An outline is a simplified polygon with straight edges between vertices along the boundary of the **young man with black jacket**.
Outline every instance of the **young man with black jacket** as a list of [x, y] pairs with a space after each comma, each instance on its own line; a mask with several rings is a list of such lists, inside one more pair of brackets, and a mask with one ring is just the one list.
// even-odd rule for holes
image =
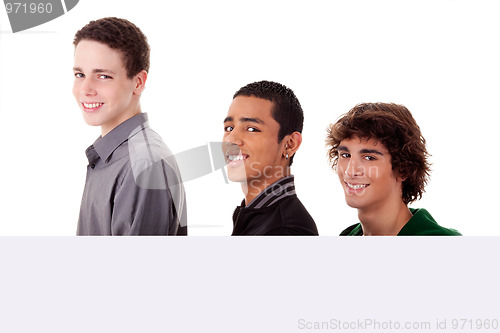
[[302, 141], [303, 112], [299, 102], [292, 90], [279, 83], [264, 81], [247, 84], [235, 93], [227, 115], [224, 121], [224, 148], [227, 164], [229, 180], [241, 183], [245, 198], [233, 214], [233, 235], [318, 235], [316, 224], [295, 193], [294, 176], [289, 172], [294, 156]]

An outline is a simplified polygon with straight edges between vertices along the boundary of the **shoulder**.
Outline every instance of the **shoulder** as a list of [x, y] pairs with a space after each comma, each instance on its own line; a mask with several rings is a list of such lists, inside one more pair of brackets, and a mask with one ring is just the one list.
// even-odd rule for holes
[[398, 235], [410, 235], [433, 236], [431, 235], [440, 236], [461, 236], [461, 233], [454, 229], [441, 226], [438, 224], [427, 210], [422, 208], [416, 209], [410, 208], [411, 213], [412, 212], [413, 216], [406, 224], [401, 230]]
[[281, 214], [289, 220], [302, 220], [306, 219], [306, 220], [314, 222], [311, 216], [305, 207], [296, 195], [288, 196], [276, 204], [280, 206]]
[[150, 160], [155, 162], [161, 159], [166, 159], [172, 155], [172, 153], [159, 135], [148, 126], [140, 129], [140, 130], [132, 132], [133, 133], [128, 139], [128, 143], [131, 160]]
[[339, 236], [358, 236], [362, 235], [362, 231], [361, 224], [359, 223], [357, 223], [350, 226], [342, 231]]
[[269, 206], [261, 208], [244, 208], [240, 210], [239, 220], [235, 226], [235, 230], [239, 230], [237, 234], [254, 235], [318, 235], [316, 224], [310, 215], [297, 198], [293, 195], [285, 198]]
[[182, 183], [179, 170], [172, 152], [157, 133], [147, 126], [132, 132], [132, 134], [128, 139], [128, 147], [131, 169], [134, 178], [140, 187], [153, 188], [166, 188], [165, 181], [167, 177], [169, 181], [169, 185], [177, 185]]
[[280, 221], [277, 229], [288, 230], [289, 234], [305, 234], [318, 235], [317, 227], [314, 220], [297, 196], [293, 195], [284, 199], [277, 203], [277, 208], [279, 211]]

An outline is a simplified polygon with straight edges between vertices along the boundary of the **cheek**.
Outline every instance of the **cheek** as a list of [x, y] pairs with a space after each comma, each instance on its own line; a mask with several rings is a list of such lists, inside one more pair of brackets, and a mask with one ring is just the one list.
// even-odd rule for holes
[[130, 99], [127, 92], [120, 90], [120, 87], [101, 86], [99, 89], [99, 94], [100, 98], [106, 102], [109, 106], [113, 106], [122, 107], [128, 104]]
[[80, 90], [79, 84], [75, 79], [74, 85], [73, 83], [73, 88], [72, 90], [74, 97], [78, 99]]
[[336, 171], [338, 178], [341, 184], [342, 183], [343, 185], [344, 179], [344, 174], [345, 176], [344, 169], [339, 165], [336, 166]]
[[134, 93], [136, 86], [135, 82], [132, 80], [127, 80], [123, 82], [122, 82], [120, 86], [121, 87], [117, 87], [118, 90], [123, 92], [128, 95], [132, 95]]
[[343, 175], [345, 174], [345, 167], [344, 163], [340, 160], [338, 160], [337, 165], [334, 167], [337, 169], [334, 169], [339, 177], [339, 178], [343, 179]]
[[130, 87], [124, 87], [123, 89], [117, 88], [119, 89], [114, 89], [108, 92], [107, 91], [107, 96], [120, 103], [127, 104], [129, 104], [132, 99], [133, 94], [133, 90], [128, 89], [126, 89]]
[[377, 179], [381, 177], [382, 176], [383, 178], [383, 176], [380, 172], [379, 168], [376, 166], [369, 166], [366, 170], [366, 174], [368, 178], [374, 180], [372, 179]]
[[261, 158], [262, 159], [266, 161], [266, 165], [268, 165], [277, 164], [279, 160], [281, 155], [280, 152], [280, 147], [273, 144], [269, 144], [267, 140], [263, 142], [262, 142], [253, 146], [257, 148], [257, 152]]
[[339, 178], [341, 178], [343, 173], [344, 173], [343, 170], [340, 165], [337, 165], [335, 170]]
[[383, 167], [373, 167], [371, 168], [369, 173], [369, 177], [372, 182], [376, 182], [379, 186], [383, 186], [387, 188], [392, 188], [395, 186], [396, 180], [393, 176], [392, 171], [387, 169]]

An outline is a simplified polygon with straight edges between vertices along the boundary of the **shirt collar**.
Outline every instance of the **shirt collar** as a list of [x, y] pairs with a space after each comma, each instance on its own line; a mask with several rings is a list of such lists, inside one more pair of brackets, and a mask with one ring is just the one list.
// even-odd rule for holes
[[247, 208], [253, 208], [257, 209], [271, 206], [272, 205], [282, 199], [286, 197], [291, 196], [296, 194], [295, 189], [294, 180], [294, 176], [290, 175], [281, 179], [270, 185], [263, 191], [256, 196], [247, 206]]
[[[101, 160], [106, 161], [115, 150], [124, 142], [141, 130], [149, 126], [148, 123], [148, 117], [146, 113], [141, 113], [127, 120], [120, 124], [103, 137], [99, 137], [90, 148], [93, 147], [101, 159]], [[89, 161], [91, 157], [87, 154]]]

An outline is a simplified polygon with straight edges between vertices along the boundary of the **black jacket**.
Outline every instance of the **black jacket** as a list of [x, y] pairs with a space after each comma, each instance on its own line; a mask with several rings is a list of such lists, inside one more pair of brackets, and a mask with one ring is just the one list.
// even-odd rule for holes
[[233, 214], [233, 231], [232, 235], [318, 235], [316, 224], [296, 195], [287, 196], [269, 206], [260, 208], [245, 207], [245, 203], [243, 199], [242, 205], [237, 207]]

